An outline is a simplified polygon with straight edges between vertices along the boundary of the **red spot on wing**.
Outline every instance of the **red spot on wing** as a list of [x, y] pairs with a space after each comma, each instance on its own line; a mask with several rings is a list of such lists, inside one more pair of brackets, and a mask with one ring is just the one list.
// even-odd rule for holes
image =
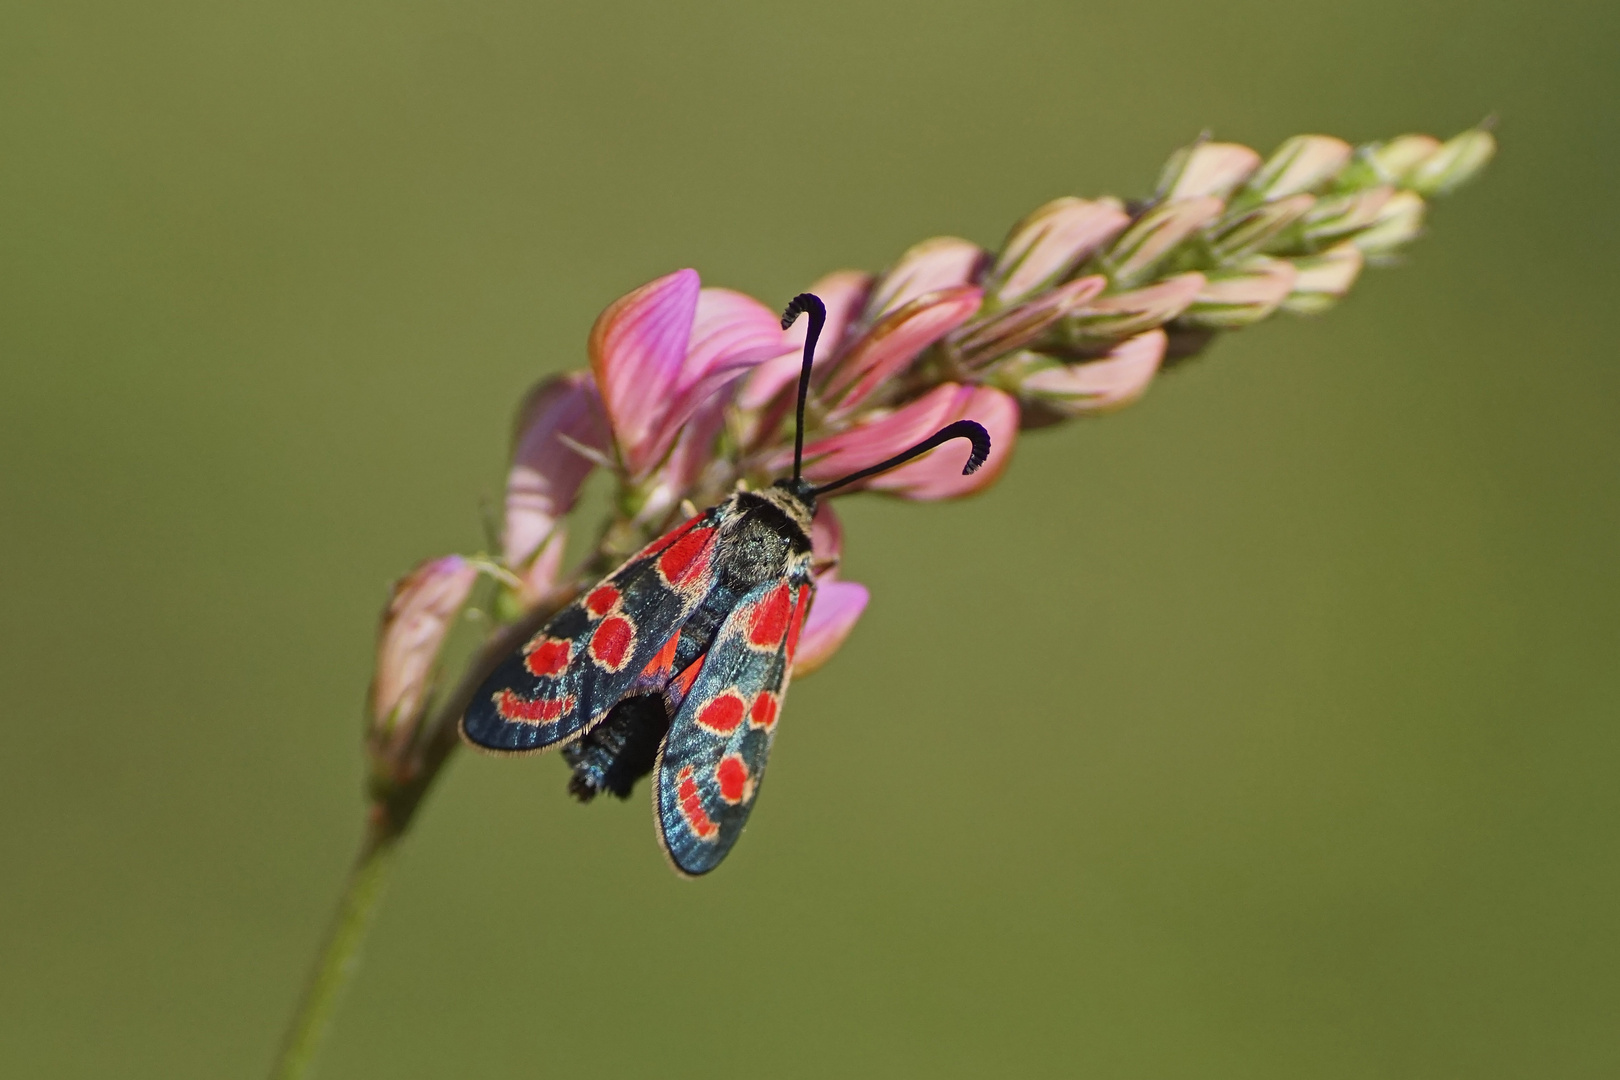
[[663, 678], [671, 672], [680, 636], [679, 632], [672, 634], [665, 644], [649, 663], [641, 674], [648, 678]]
[[790, 668], [802, 628], [813, 594], [812, 586], [800, 586], [795, 601], [787, 635], [786, 654], [785, 659]]
[[723, 757], [716, 767], [714, 776], [722, 799], [729, 804], [735, 805], [748, 799], [752, 795], [753, 783], [747, 765], [739, 755], [731, 754]]
[[741, 724], [746, 710], [746, 704], [740, 695], [733, 691], [727, 690], [706, 703], [696, 712], [696, 723], [701, 727], [715, 734], [728, 735]]
[[608, 613], [618, 602], [621, 595], [619, 590], [611, 584], [604, 583], [592, 591], [586, 598], [585, 605], [587, 612], [593, 617], [599, 618]]
[[575, 703], [573, 694], [557, 698], [526, 699], [508, 690], [503, 690], [493, 695], [493, 701], [500, 716], [509, 723], [549, 724], [555, 723], [563, 716], [573, 710]]
[[706, 513], [699, 513], [649, 543], [628, 561], [633, 562], [649, 557], [665, 548], [671, 543], [691, 530], [705, 517]]
[[763, 691], [756, 697], [749, 711], [748, 718], [751, 727], [771, 730], [776, 723], [779, 707], [778, 695], [769, 691]]
[[621, 615], [614, 615], [603, 620], [592, 635], [589, 647], [590, 656], [601, 666], [610, 671], [618, 671], [623, 667], [633, 646], [635, 635], [634, 625], [628, 617]]
[[691, 766], [683, 766], [677, 777], [677, 800], [681, 814], [694, 835], [701, 840], [712, 841], [718, 836], [719, 826], [709, 817], [704, 809]]
[[553, 677], [565, 670], [571, 657], [572, 643], [568, 640], [542, 636], [532, 641], [525, 651], [525, 665], [531, 674], [540, 677]]
[[753, 607], [749, 617], [748, 640], [756, 648], [773, 649], [780, 644], [788, 627], [792, 604], [789, 587], [784, 583], [773, 589]]
[[691, 528], [680, 536], [658, 556], [657, 564], [660, 574], [671, 587], [677, 589], [686, 589], [698, 582], [705, 574], [709, 566], [712, 542], [716, 529], [712, 527]]

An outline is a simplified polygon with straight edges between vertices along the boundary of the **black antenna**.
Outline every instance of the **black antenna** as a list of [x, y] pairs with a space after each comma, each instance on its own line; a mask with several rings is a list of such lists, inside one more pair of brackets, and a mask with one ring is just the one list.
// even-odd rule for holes
[[962, 471], [963, 476], [973, 473], [987, 460], [991, 447], [990, 435], [983, 426], [972, 420], [959, 420], [948, 425], [917, 445], [883, 462], [812, 490], [810, 494], [816, 498], [832, 490], [899, 466], [953, 439], [966, 437], [972, 444], [970, 455]]
[[800, 314], [808, 314], [809, 321], [805, 342], [802, 367], [798, 388], [796, 418], [794, 464], [792, 480], [795, 485], [800, 482], [804, 433], [804, 417], [815, 347], [826, 318], [825, 306], [819, 297], [810, 293], [802, 293], [793, 298], [784, 311], [781, 322], [783, 330], [789, 329]]

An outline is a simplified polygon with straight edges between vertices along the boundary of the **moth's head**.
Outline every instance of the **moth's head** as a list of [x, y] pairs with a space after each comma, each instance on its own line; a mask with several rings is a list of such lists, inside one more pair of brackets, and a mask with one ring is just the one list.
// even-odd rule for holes
[[813, 514], [816, 504], [816, 497], [815, 486], [809, 480], [801, 477], [788, 477], [777, 480], [772, 486], [781, 490]]

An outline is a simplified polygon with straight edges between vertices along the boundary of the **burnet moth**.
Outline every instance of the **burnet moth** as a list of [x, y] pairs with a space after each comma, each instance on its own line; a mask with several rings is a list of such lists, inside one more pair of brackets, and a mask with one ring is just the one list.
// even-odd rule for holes
[[810, 528], [818, 496], [902, 464], [952, 439], [965, 438], [972, 444], [964, 475], [979, 469], [991, 451], [988, 431], [975, 421], [959, 420], [891, 459], [819, 487], [801, 477], [804, 416], [815, 346], [826, 317], [821, 299], [808, 293], [793, 298], [782, 317], [785, 330], [803, 313], [809, 320], [798, 387], [793, 475], [759, 491], [740, 491], [658, 538], [556, 616], [495, 670], [476, 693], [460, 725], [465, 741], [496, 754], [526, 754], [560, 747], [573, 770], [568, 789], [584, 802], [605, 791], [625, 799], [638, 779], [653, 773], [653, 800], [660, 841], [677, 872], [692, 877], [714, 870], [736, 842], [756, 798], [786, 691], [798, 637], [814, 596]]

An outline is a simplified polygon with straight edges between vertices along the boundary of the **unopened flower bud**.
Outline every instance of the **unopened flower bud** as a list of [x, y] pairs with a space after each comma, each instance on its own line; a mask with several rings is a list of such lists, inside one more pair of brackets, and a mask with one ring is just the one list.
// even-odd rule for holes
[[1108, 280], [1100, 275], [1091, 275], [1064, 284], [1048, 291], [1027, 303], [1003, 310], [983, 320], [964, 326], [954, 341], [954, 346], [963, 364], [969, 368], [979, 367], [1035, 341], [1059, 320], [1102, 292]]
[[1160, 178], [1158, 188], [1164, 198], [1172, 200], [1209, 196], [1225, 199], [1255, 171], [1261, 160], [1259, 154], [1249, 147], [1234, 143], [1200, 142], [1177, 151], [1169, 160]]
[[837, 403], [831, 414], [837, 416], [846, 415], [892, 376], [903, 370], [925, 350], [967, 321], [979, 310], [983, 294], [977, 286], [957, 286], [923, 294], [885, 315], [851, 343], [825, 377], [823, 400]]
[[1330, 245], [1345, 237], [1367, 229], [1380, 220], [1380, 214], [1395, 193], [1393, 188], [1386, 185], [1379, 185], [1350, 194], [1319, 199], [1313, 208], [1303, 216], [1300, 223], [1300, 241], [1306, 251]]
[[1295, 274], [1291, 291], [1282, 304], [1283, 309], [1295, 314], [1312, 315], [1327, 310], [1348, 293], [1363, 267], [1364, 257], [1355, 242], [1346, 242], [1319, 254], [1289, 259], [1294, 266]]
[[1378, 258], [1390, 255], [1413, 240], [1421, 233], [1426, 207], [1424, 199], [1413, 191], [1399, 191], [1383, 204], [1377, 216], [1368, 228], [1353, 236], [1352, 241], [1363, 254], [1370, 258]]
[[1209, 239], [1212, 253], [1218, 261], [1226, 261], [1259, 251], [1273, 239], [1304, 216], [1315, 205], [1316, 197], [1309, 194], [1298, 194], [1261, 204], [1249, 210], [1231, 213], [1210, 230]]
[[1021, 400], [1063, 416], [1079, 416], [1111, 411], [1133, 402], [1144, 393], [1158, 370], [1166, 349], [1167, 335], [1163, 329], [1155, 329], [1120, 342], [1097, 359], [1076, 363], [1064, 363], [1055, 358], [1033, 353], [1019, 354], [1023, 369], [1020, 373], [1018, 393]]
[[1211, 195], [1163, 203], [1146, 212], [1124, 233], [1105, 257], [1105, 264], [1116, 287], [1127, 288], [1151, 278], [1158, 266], [1173, 250], [1193, 233], [1216, 219], [1222, 212], [1223, 202]]
[[1129, 217], [1116, 200], [1091, 201], [1066, 196], [1040, 207], [1013, 228], [994, 266], [985, 279], [986, 295], [999, 304], [1012, 305], [1060, 281], [1085, 259], [1115, 238], [1129, 224]]
[[1379, 177], [1379, 182], [1403, 187], [1415, 169], [1442, 147], [1441, 141], [1431, 136], [1420, 134], [1407, 134], [1372, 148], [1366, 152], [1366, 159]]
[[1477, 175], [1494, 155], [1496, 147], [1494, 138], [1489, 131], [1477, 128], [1459, 134], [1447, 142], [1413, 169], [1406, 179], [1406, 186], [1427, 198], [1447, 194]]
[[408, 749], [432, 687], [438, 657], [451, 625], [465, 603], [479, 572], [477, 568], [457, 555], [424, 562], [396, 584], [379, 626], [375, 672], [369, 695], [370, 720], [368, 741], [375, 763], [384, 771], [399, 762], [400, 756]]
[[1313, 192], [1338, 175], [1350, 160], [1352, 150], [1349, 144], [1339, 139], [1317, 135], [1291, 137], [1280, 146], [1249, 181], [1244, 191], [1245, 202], [1277, 199], [1304, 192]]
[[961, 238], [947, 236], [929, 239], [911, 247], [874, 284], [861, 321], [871, 324], [921, 296], [941, 290], [974, 283], [989, 255], [979, 246]]
[[1148, 287], [1100, 297], [1090, 301], [1059, 323], [1060, 333], [1069, 344], [1085, 345], [1128, 337], [1163, 324], [1181, 314], [1195, 299], [1206, 283], [1206, 277], [1196, 271], [1173, 276]]
[[1211, 272], [1205, 285], [1189, 308], [1178, 317], [1178, 324], [1207, 329], [1233, 329], [1253, 324], [1271, 315], [1291, 292], [1296, 278], [1296, 268], [1288, 261], [1260, 256], [1253, 256], [1234, 267]]

